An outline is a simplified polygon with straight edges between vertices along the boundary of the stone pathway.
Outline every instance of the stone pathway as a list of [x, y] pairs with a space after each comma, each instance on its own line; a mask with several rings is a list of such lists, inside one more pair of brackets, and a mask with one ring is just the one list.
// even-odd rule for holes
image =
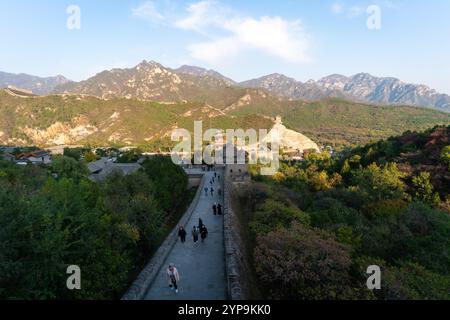
[[[154, 280], [145, 297], [146, 300], [225, 300], [227, 297], [227, 289], [225, 271], [225, 253], [223, 241], [223, 216], [214, 216], [212, 208], [214, 202], [220, 202], [223, 206], [223, 193], [219, 200], [217, 192], [219, 184], [216, 178], [214, 198], [210, 193], [206, 196], [204, 190], [205, 185], [201, 186], [202, 190], [202, 194], [195, 211], [185, 227], [188, 234], [186, 242], [183, 245], [179, 240], [170, 253], [159, 273], [158, 277]], [[174, 263], [180, 273], [179, 293], [177, 294], [169, 288], [166, 273], [169, 263]], [[194, 245], [192, 238], [191, 231], [194, 225], [198, 225], [199, 218], [201, 218], [208, 229], [209, 234], [204, 243], [200, 241]], [[214, 172], [206, 172], [205, 184], [209, 187], [209, 182], [214, 175]], [[217, 172], [221, 174], [221, 182], [223, 182], [223, 176], [222, 172]], [[223, 191], [223, 185], [221, 187]]]

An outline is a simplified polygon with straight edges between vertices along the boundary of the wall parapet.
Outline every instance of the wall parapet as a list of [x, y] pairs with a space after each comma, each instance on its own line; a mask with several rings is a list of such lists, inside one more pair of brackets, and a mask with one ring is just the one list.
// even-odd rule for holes
[[238, 240], [236, 236], [238, 231], [235, 230], [236, 222], [235, 224], [236, 216], [232, 206], [232, 201], [231, 201], [233, 189], [233, 185], [232, 176], [231, 178], [227, 171], [224, 176], [224, 235], [225, 257], [225, 266], [228, 289], [228, 295], [231, 300], [246, 300], [242, 288], [238, 254], [239, 244]]

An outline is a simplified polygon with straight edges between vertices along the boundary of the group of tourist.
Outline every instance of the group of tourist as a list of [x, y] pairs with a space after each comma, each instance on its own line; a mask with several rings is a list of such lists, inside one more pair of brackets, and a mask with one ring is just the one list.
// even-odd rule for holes
[[223, 213], [223, 208], [221, 204], [216, 202], [215, 204], [214, 202], [212, 209], [213, 207], [213, 212], [215, 216], [217, 215], [221, 216]]
[[[202, 244], [206, 238], [208, 234], [208, 230], [206, 226], [203, 222], [201, 218], [199, 218], [199, 222], [198, 226], [193, 226], [191, 233], [194, 244], [198, 242], [200, 237]], [[182, 225], [179, 229], [178, 234], [179, 240], [180, 238], [181, 243], [185, 243], [186, 241], [187, 233], [183, 226]]]
[[[210, 185], [210, 187], [207, 186], [206, 185], [204, 189], [206, 198], [208, 195], [209, 192], [212, 198], [213, 196], [214, 198], [214, 194], [215, 190], [214, 188], [216, 181], [219, 182], [220, 182], [221, 176], [215, 172], [213, 177], [212, 178], [209, 183]], [[222, 194], [222, 190], [219, 185], [217, 192], [218, 190], [218, 195], [221, 196]]]

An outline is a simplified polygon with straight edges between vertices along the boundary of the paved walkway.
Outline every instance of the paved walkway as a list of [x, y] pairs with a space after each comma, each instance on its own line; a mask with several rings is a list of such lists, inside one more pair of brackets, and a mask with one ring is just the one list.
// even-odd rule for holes
[[[205, 185], [199, 187], [202, 188], [202, 194], [196, 209], [187, 224], [186, 229], [188, 234], [186, 243], [177, 242], [162, 267], [157, 278], [152, 284], [145, 297], [146, 300], [225, 300], [227, 297], [227, 289], [225, 273], [225, 253], [223, 241], [223, 216], [214, 216], [212, 208], [214, 202], [220, 202], [223, 206], [223, 196], [219, 199], [217, 192], [219, 184], [216, 178], [214, 197], [209, 193], [206, 197], [204, 190]], [[179, 293], [177, 294], [169, 288], [166, 272], [169, 263], [174, 263], [180, 273]], [[194, 225], [198, 226], [199, 218], [201, 218], [208, 229], [209, 234], [204, 243], [200, 241], [194, 245], [192, 238], [191, 232]], [[205, 184], [209, 187], [209, 182], [214, 176], [214, 172], [206, 172]], [[223, 176], [222, 172], [219, 172]]]

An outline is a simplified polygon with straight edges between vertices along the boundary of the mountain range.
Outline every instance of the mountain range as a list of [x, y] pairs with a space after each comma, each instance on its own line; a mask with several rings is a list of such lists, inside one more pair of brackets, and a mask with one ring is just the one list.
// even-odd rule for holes
[[447, 103], [449, 96], [439, 94], [424, 86], [409, 85], [392, 78], [378, 78], [365, 74], [349, 77], [334, 75], [319, 80], [303, 83], [279, 74], [267, 76], [259, 79], [238, 83], [215, 71], [191, 66], [183, 66], [177, 69], [167, 68], [154, 61], [144, 61], [132, 68], [104, 71], [84, 81], [74, 82], [62, 77], [42, 78], [25, 75], [0, 74], [0, 84], [30, 89], [42, 96], [36, 96], [17, 88], [0, 90], [0, 144], [51, 146], [57, 145], [86, 144], [102, 146], [139, 146], [146, 150], [169, 150], [173, 143], [170, 138], [173, 128], [193, 129], [194, 120], [202, 120], [205, 127], [223, 129], [236, 128], [271, 129], [276, 116], [281, 116], [287, 128], [302, 133], [319, 144], [339, 147], [362, 144], [400, 134], [409, 130], [421, 130], [438, 125], [450, 125], [450, 115]]
[[368, 102], [377, 104], [404, 105], [408, 105], [424, 107], [429, 107], [441, 110], [450, 111], [450, 96], [445, 94], [441, 94], [430, 88], [424, 85], [418, 85], [405, 83], [396, 78], [388, 77], [375, 77], [366, 73], [360, 73], [350, 77], [336, 74], [325, 77], [317, 81], [311, 80], [304, 83], [280, 74], [274, 74], [240, 83], [241, 86], [251, 88], [263, 88], [267, 90], [271, 93], [281, 98], [292, 100], [314, 100], [329, 97], [340, 97], [356, 101]]
[[41, 78], [22, 74], [18, 75], [0, 72], [0, 87], [11, 85], [30, 90], [39, 95], [58, 94], [79, 94], [90, 95], [104, 99], [123, 97], [129, 99], [148, 100], [169, 103], [188, 101], [198, 101], [217, 106], [226, 105], [244, 92], [251, 94], [258, 94], [261, 89], [275, 100], [285, 100], [289, 101], [298, 100], [318, 100], [331, 97], [342, 98], [352, 101], [386, 105], [407, 105], [438, 109], [438, 110], [450, 112], [450, 95], [441, 94], [427, 86], [405, 83], [398, 79], [390, 77], [376, 77], [366, 73], [361, 73], [350, 77], [336, 74], [325, 77], [317, 81], [312, 80], [301, 82], [281, 74], [274, 74], [251, 80], [238, 83], [226, 77], [215, 71], [193, 66], [183, 66], [177, 69], [167, 68], [156, 62], [152, 61], [144, 61], [132, 68], [104, 71], [86, 80], [78, 82], [70, 81], [61, 76], [46, 78]]
[[60, 75], [53, 77], [39, 77], [31, 75], [25, 74], [15, 74], [3, 72], [0, 71], [0, 88], [4, 88], [12, 86], [33, 91], [36, 95], [45, 95], [49, 94], [54, 91], [57, 86], [62, 85], [70, 81], [64, 77]]

